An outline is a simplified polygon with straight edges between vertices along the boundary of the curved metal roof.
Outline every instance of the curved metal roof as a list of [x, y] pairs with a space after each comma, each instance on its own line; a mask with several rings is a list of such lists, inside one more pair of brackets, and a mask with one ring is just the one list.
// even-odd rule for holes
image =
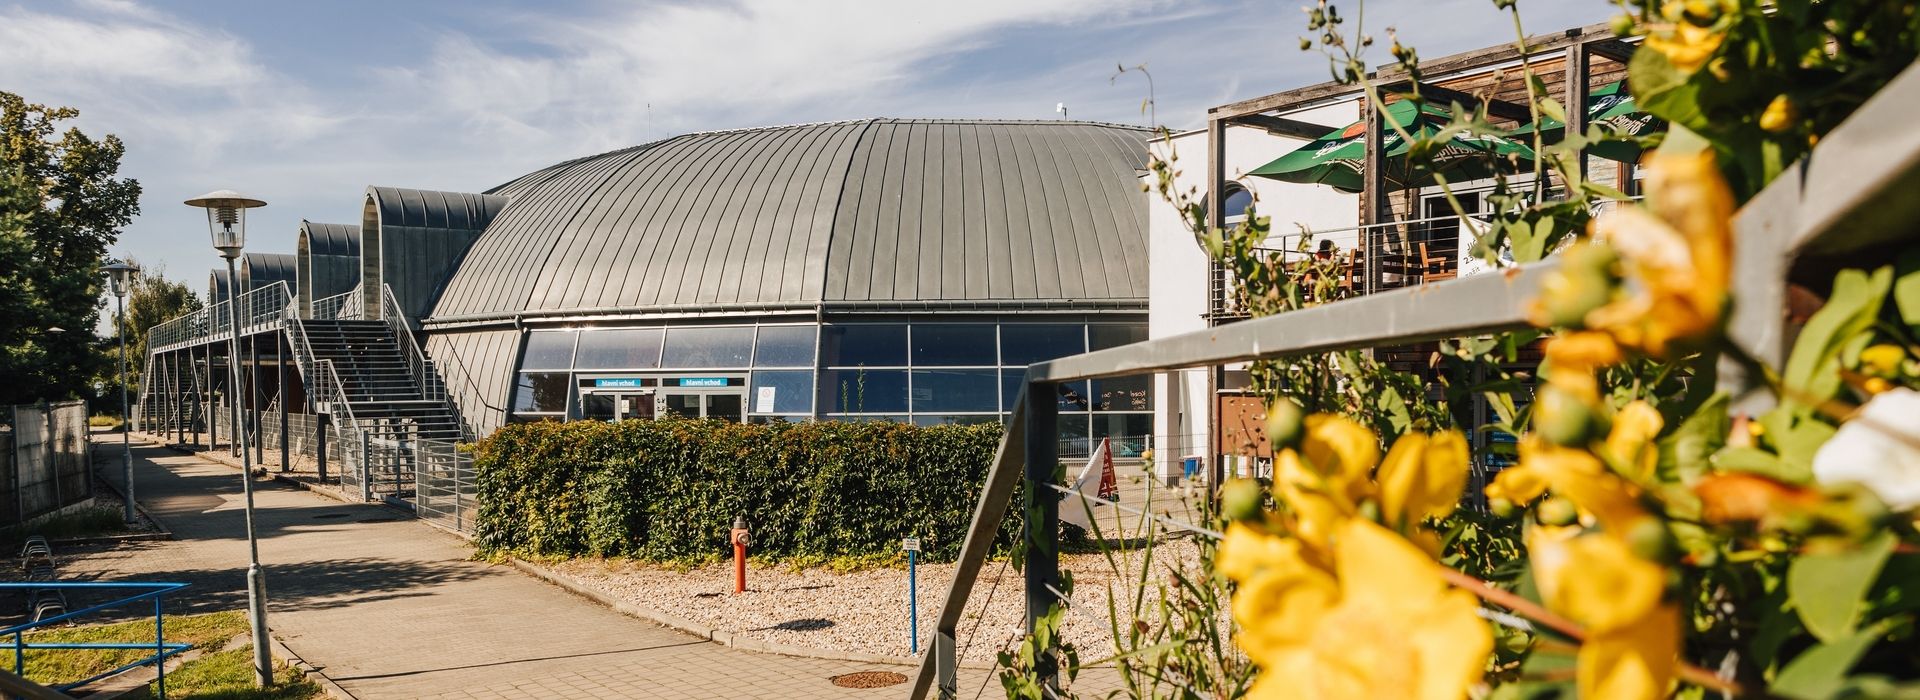
[[324, 223], [302, 220], [298, 235], [302, 242], [301, 249], [310, 255], [321, 256], [358, 256], [360, 251], [360, 229], [358, 225]]
[[513, 198], [468, 254], [434, 309], [433, 321], [461, 321], [531, 313], [610, 312], [628, 313], [732, 307], [905, 306], [949, 303], [1038, 305], [1065, 308], [1120, 304], [1144, 308], [1146, 293], [1146, 203], [1138, 187], [1148, 130], [1084, 122], [899, 120], [883, 119], [690, 134], [551, 166], [491, 190]]
[[240, 277], [243, 283], [242, 290], [251, 291], [282, 281], [287, 282], [290, 288], [297, 283], [297, 257], [291, 254], [277, 253], [254, 253], [250, 252], [243, 255], [238, 268]]
[[382, 284], [390, 286], [403, 312], [411, 319], [421, 318], [433, 309], [446, 283], [474, 243], [509, 203], [509, 198], [501, 195], [434, 191], [378, 186], [368, 187], [361, 228], [362, 280], [373, 293], [364, 296], [371, 312], [380, 303], [377, 291]]

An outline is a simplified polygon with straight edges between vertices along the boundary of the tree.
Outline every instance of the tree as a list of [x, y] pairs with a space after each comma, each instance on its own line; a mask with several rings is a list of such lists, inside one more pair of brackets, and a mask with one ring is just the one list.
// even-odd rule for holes
[[138, 212], [140, 185], [133, 179], [116, 177], [125, 146], [115, 135], [95, 140], [74, 127], [58, 132], [59, 123], [78, 117], [78, 110], [28, 103], [20, 96], [0, 90], [0, 290], [7, 296], [0, 309], [0, 405], [91, 395], [90, 383], [108, 361], [95, 347], [104, 278], [98, 271], [109, 245]]
[[[130, 257], [125, 261], [141, 269], [125, 299], [125, 319], [120, 330], [124, 331], [127, 343], [128, 383], [136, 393], [129, 400], [137, 401], [147, 357], [147, 334], [154, 326], [203, 308], [203, 303], [187, 284], [166, 278], [164, 265], [144, 264]], [[119, 397], [114, 393], [119, 379], [117, 364], [119, 356], [118, 337], [110, 330], [100, 346], [106, 358], [101, 374], [99, 384], [108, 388], [103, 397], [102, 409], [117, 412]], [[113, 313], [109, 302], [108, 313]]]

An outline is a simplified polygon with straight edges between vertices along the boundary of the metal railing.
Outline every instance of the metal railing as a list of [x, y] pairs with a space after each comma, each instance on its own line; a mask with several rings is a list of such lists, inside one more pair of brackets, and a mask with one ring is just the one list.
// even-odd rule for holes
[[[82, 590], [149, 589], [144, 592], [35, 621], [0, 629], [0, 638], [11, 637], [14, 651], [14, 676], [24, 676], [26, 650], [152, 650], [153, 654], [81, 680], [50, 686], [56, 690], [69, 691], [140, 666], [153, 665], [156, 669], [159, 698], [166, 698], [165, 660], [190, 648], [190, 644], [165, 642], [164, 597], [188, 587], [187, 583], [103, 582], [0, 582], [0, 590], [19, 590], [42, 589], [58, 591]], [[70, 622], [78, 617], [143, 601], [152, 601], [153, 642], [30, 642], [25, 640], [25, 632]]]
[[[943, 699], [956, 696], [956, 634], [962, 613], [1019, 481], [1025, 480], [1026, 512], [1038, 520], [1024, 527], [1025, 586], [1028, 632], [1054, 606], [1064, 604], [1059, 595], [1058, 499], [1035, 495], [1052, 493], [1058, 456], [1057, 402], [1027, 400], [1032, 396], [1052, 397], [1058, 383], [1473, 336], [1528, 328], [1526, 309], [1557, 262], [1551, 259], [1510, 269], [1506, 274], [1466, 276], [1417, 288], [1396, 289], [1271, 316], [1031, 365], [1006, 432], [991, 465], [936, 625], [935, 638], [916, 675], [911, 697], [922, 698], [935, 686]], [[1790, 168], [1736, 213], [1732, 293], [1737, 300], [1727, 324], [1730, 340], [1764, 365], [1780, 366], [1791, 343], [1784, 313], [1788, 275], [1798, 266], [1823, 270], [1868, 250], [1889, 250], [1920, 243], [1920, 199], [1909, 194], [1920, 181], [1920, 130], [1909, 129], [1910, 105], [1920, 102], [1920, 68], [1907, 70], [1821, 141], [1811, 154]], [[1734, 410], [1755, 414], [1771, 406], [1771, 394], [1741, 389], [1754, 385], [1741, 363], [1722, 360], [1717, 385], [1735, 393]]]
[[420, 439], [414, 443], [413, 505], [416, 515], [425, 521], [458, 533], [468, 533], [472, 527], [477, 507], [477, 486], [472, 472], [472, 454], [462, 450], [457, 442], [449, 440]]
[[312, 311], [309, 317], [318, 320], [359, 319], [364, 313], [362, 287], [357, 287], [344, 293], [316, 300], [312, 304]]
[[224, 336], [231, 332], [232, 320], [230, 309], [237, 307], [240, 316], [239, 321], [243, 332], [253, 332], [277, 325], [293, 302], [289, 285], [283, 280], [245, 293], [236, 298], [213, 305], [154, 326], [148, 333], [148, 354], [182, 346], [207, 342]]
[[382, 284], [382, 317], [395, 335], [396, 342], [400, 345], [409, 370], [424, 399], [444, 402], [447, 398], [445, 387], [432, 370], [432, 365], [424, 354], [407, 323], [390, 287]]

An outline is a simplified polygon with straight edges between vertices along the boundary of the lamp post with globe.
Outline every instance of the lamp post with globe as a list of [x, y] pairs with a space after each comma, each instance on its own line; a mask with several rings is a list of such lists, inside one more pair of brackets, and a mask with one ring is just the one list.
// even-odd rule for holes
[[247, 573], [250, 627], [253, 644], [255, 683], [257, 687], [266, 687], [273, 682], [265, 615], [266, 601], [264, 574], [259, 563], [256, 529], [251, 454], [246, 444], [247, 436], [243, 423], [243, 408], [237, 398], [242, 381], [238, 361], [240, 327], [239, 302], [242, 290], [237, 289], [236, 259], [241, 255], [245, 241], [245, 215], [247, 209], [265, 206], [266, 202], [229, 190], [218, 190], [187, 200], [186, 205], [204, 208], [207, 213], [212, 243], [226, 261], [229, 284], [228, 298], [230, 343], [229, 347], [230, 385], [234, 389], [232, 437], [242, 457], [246, 529], [249, 551], [249, 567]]

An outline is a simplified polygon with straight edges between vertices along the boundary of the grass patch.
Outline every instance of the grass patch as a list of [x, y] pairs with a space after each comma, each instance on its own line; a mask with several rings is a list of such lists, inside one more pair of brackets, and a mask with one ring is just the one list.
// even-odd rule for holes
[[[172, 698], [192, 698], [202, 700], [303, 700], [322, 695], [321, 687], [305, 679], [300, 670], [276, 664], [276, 682], [273, 688], [261, 689], [253, 687], [252, 646], [246, 645], [239, 648], [207, 654], [184, 665], [167, 676], [167, 697]], [[150, 684], [157, 698], [157, 684]]]
[[[167, 674], [168, 697], [228, 700], [302, 700], [321, 696], [321, 688], [306, 679], [299, 670], [281, 666], [276, 667], [277, 683], [274, 688], [263, 690], [252, 687], [252, 645], [226, 651], [217, 651], [231, 639], [248, 631], [247, 619], [241, 610], [193, 615], [165, 616], [166, 641], [191, 643], [204, 654]], [[26, 677], [42, 684], [71, 683], [151, 655], [147, 650], [30, 650], [26, 652]], [[151, 619], [127, 622], [36, 631], [25, 635], [28, 642], [146, 642], [152, 640], [154, 631]], [[152, 673], [150, 667], [133, 673]]]
[[123, 509], [100, 506], [91, 506], [77, 511], [56, 516], [42, 522], [24, 527], [13, 527], [0, 530], [0, 547], [4, 547], [3, 551], [16, 554], [28, 535], [38, 534], [52, 540], [131, 533], [122, 519]]
[[[151, 650], [104, 650], [28, 650], [25, 654], [27, 678], [46, 685], [74, 682], [151, 655]], [[171, 642], [188, 642], [199, 648], [218, 648], [235, 635], [245, 633], [248, 627], [244, 614], [236, 611], [165, 617], [166, 641]], [[30, 643], [149, 642], [154, 639], [153, 621], [149, 618], [130, 622], [60, 628], [29, 632], [25, 639]]]
[[106, 415], [93, 415], [88, 420], [88, 426], [98, 428], [107, 428], [118, 429], [123, 425], [123, 421], [117, 417]]

